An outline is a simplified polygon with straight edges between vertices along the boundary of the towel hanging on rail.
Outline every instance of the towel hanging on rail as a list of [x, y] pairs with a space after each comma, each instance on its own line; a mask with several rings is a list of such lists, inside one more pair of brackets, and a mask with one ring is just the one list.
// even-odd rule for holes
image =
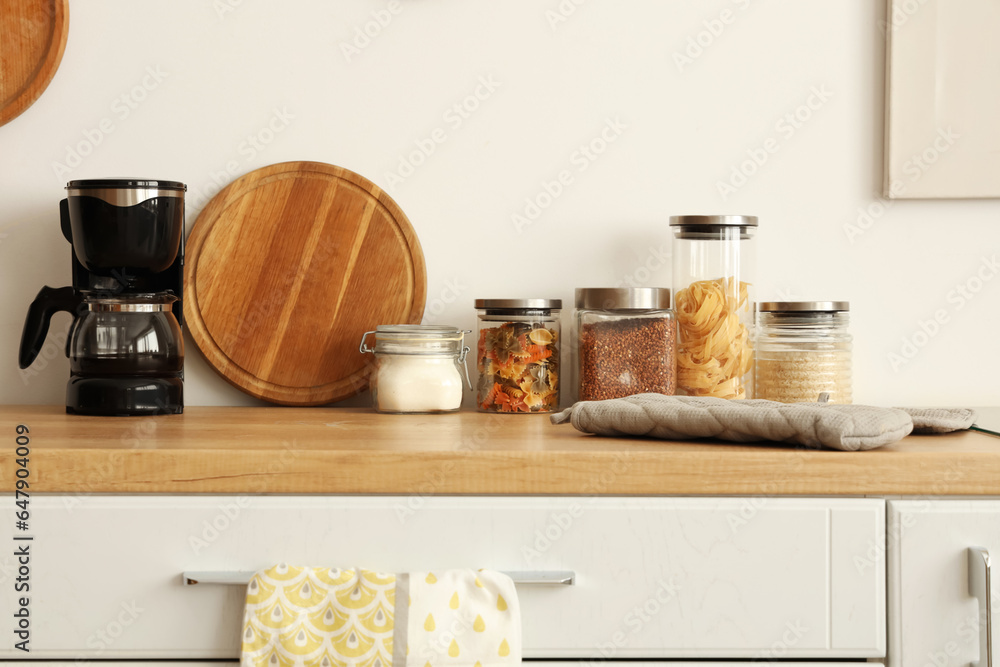
[[450, 570], [393, 574], [357, 569], [293, 567], [282, 564], [255, 574], [248, 584], [243, 628], [241, 667], [490, 667], [515, 667], [521, 663], [521, 618], [513, 581], [505, 574], [487, 570]]

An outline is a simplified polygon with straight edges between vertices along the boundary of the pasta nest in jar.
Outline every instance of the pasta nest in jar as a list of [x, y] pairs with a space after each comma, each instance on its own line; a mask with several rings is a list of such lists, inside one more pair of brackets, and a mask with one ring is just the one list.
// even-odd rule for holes
[[735, 280], [731, 277], [712, 280], [697, 281], [676, 293], [675, 306], [680, 339], [677, 352], [678, 384], [687, 395], [715, 397], [729, 399], [746, 398], [746, 388], [742, 379], [751, 369], [753, 362], [753, 351], [749, 330], [740, 320], [740, 312], [749, 312], [748, 283], [739, 282], [737, 287]]

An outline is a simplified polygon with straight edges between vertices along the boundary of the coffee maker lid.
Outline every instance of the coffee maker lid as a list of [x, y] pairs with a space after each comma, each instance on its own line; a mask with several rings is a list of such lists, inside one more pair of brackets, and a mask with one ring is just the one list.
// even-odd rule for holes
[[66, 189], [144, 189], [171, 190], [186, 191], [187, 187], [184, 183], [176, 181], [124, 177], [122, 178], [107, 178], [74, 180], [67, 183]]

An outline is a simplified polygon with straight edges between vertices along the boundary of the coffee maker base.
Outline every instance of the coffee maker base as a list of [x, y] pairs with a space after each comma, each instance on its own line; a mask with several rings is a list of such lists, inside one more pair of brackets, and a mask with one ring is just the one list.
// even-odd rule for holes
[[72, 377], [68, 384], [66, 410], [67, 414], [99, 416], [129, 416], [179, 414], [183, 413], [183, 381], [179, 378], [107, 377]]

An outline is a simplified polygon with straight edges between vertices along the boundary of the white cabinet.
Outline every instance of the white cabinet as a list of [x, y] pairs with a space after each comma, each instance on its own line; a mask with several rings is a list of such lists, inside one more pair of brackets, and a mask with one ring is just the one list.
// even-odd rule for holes
[[[985, 624], [985, 612], [970, 589], [968, 551], [969, 547], [984, 547], [996, 558], [1000, 551], [1000, 500], [895, 500], [889, 502], [887, 548], [889, 572], [888, 597], [890, 624], [889, 664], [895, 667], [905, 667], [929, 665], [936, 667], [965, 666], [977, 660], [982, 667], [986, 666], [986, 656], [980, 655], [980, 633]], [[1000, 606], [1000, 583], [994, 578], [990, 594], [994, 611]], [[993, 619], [993, 647], [1000, 647], [1000, 623]]]
[[[87, 496], [32, 498], [32, 658], [86, 659], [235, 659], [244, 592], [240, 586], [181, 585], [182, 571], [251, 571], [277, 563], [367, 567], [387, 571], [482, 567], [503, 570], [575, 571], [575, 586], [519, 586], [526, 658], [812, 659], [879, 658], [885, 655], [885, 571], [882, 557], [857, 565], [883, 542], [885, 502], [873, 499], [464, 497]], [[14, 522], [9, 497], [0, 510], [0, 530], [9, 531]], [[0, 597], [0, 618], [12, 619], [14, 601], [6, 594]], [[0, 645], [0, 658], [24, 658], [7, 643]], [[0, 539], [11, 545], [11, 535], [1, 531]]]

